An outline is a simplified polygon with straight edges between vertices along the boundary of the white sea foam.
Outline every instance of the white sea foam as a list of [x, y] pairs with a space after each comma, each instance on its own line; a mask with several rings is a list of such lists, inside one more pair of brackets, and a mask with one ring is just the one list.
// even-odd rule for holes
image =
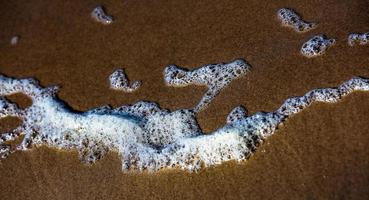
[[294, 10], [287, 8], [282, 8], [277, 11], [278, 18], [281, 20], [282, 26], [284, 26], [292, 28], [297, 32], [306, 32], [312, 29], [316, 28], [317, 24], [315, 23], [303, 21], [301, 18]]
[[246, 118], [248, 114], [247, 109], [242, 106], [238, 106], [236, 107], [231, 111], [227, 117], [227, 123], [231, 123], [235, 121], [239, 120], [243, 118]]
[[365, 33], [354, 33], [349, 35], [348, 38], [348, 44], [351, 46], [355, 46], [357, 44], [361, 45], [365, 45], [369, 43], [369, 32]]
[[207, 86], [208, 90], [204, 95], [201, 100], [198, 104], [194, 109], [195, 113], [205, 108], [214, 98], [224, 88], [230, 84], [233, 80], [238, 78], [246, 74], [252, 67], [242, 59], [238, 59], [228, 63], [213, 64], [205, 65], [195, 69], [189, 71], [185, 69], [179, 67], [175, 65], [170, 65], [165, 68], [164, 75], [165, 83], [169, 86], [184, 87], [192, 84], [196, 85]]
[[141, 82], [139, 81], [133, 81], [133, 82], [130, 86], [128, 79], [125, 74], [123, 69], [117, 69], [119, 70], [115, 70], [109, 77], [110, 87], [111, 89], [120, 90], [126, 92], [133, 92], [137, 90], [141, 85]]
[[[299, 112], [315, 101], [333, 103], [354, 91], [369, 91], [369, 80], [357, 77], [343, 83], [338, 88], [316, 89], [309, 92], [303, 96], [290, 98], [285, 101], [280, 108], [273, 112], [266, 113], [260, 112], [248, 117], [246, 110], [241, 107], [235, 108], [229, 115], [225, 126], [211, 133], [205, 134], [198, 127], [194, 110], [177, 110], [172, 112], [160, 108], [156, 103], [140, 101], [133, 105], [128, 105], [113, 109], [108, 106], [103, 106], [83, 113], [75, 112], [55, 97], [57, 87], [42, 88], [34, 79], [16, 79], [0, 76], [0, 96], [2, 97], [16, 93], [24, 93], [32, 99], [32, 105], [24, 110], [19, 109], [16, 105], [3, 98], [0, 99], [0, 118], [8, 116], [15, 116], [23, 120], [23, 124], [11, 132], [1, 135], [0, 146], [0, 155], [5, 158], [12, 152], [28, 149], [32, 146], [45, 145], [62, 149], [77, 149], [83, 162], [94, 163], [110, 151], [117, 151], [121, 157], [123, 170], [155, 171], [165, 168], [177, 168], [192, 171], [197, 171], [201, 168], [220, 164], [230, 160], [242, 161], [248, 158], [266, 138], [274, 133], [279, 125], [289, 117]], [[24, 134], [24, 139], [16, 148], [12, 148], [7, 142], [19, 137]]]
[[91, 13], [91, 17], [96, 21], [105, 25], [111, 24], [113, 21], [113, 17], [108, 15], [104, 12], [104, 10], [102, 6], [97, 6]]
[[335, 44], [335, 39], [328, 38], [328, 37], [322, 34], [314, 36], [302, 45], [300, 52], [305, 56], [310, 58], [322, 55], [323, 54], [327, 51], [328, 48]]

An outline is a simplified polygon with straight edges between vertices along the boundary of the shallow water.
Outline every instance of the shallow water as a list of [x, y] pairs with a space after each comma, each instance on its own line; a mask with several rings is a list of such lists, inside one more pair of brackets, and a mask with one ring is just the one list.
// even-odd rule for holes
[[[56, 98], [57, 87], [42, 88], [35, 79], [13, 79], [1, 75], [0, 80], [0, 95], [4, 96], [19, 93], [24, 93], [32, 99], [32, 105], [24, 110], [2, 97], [0, 104], [0, 117], [18, 117], [23, 120], [23, 124], [9, 133], [3, 134], [1, 138], [1, 154], [3, 158], [16, 151], [29, 149], [32, 145], [46, 145], [62, 149], [77, 149], [83, 162], [92, 163], [102, 158], [107, 152], [112, 151], [118, 152], [121, 157], [123, 170], [135, 169], [140, 171], [144, 170], [155, 171], [165, 168], [178, 168], [190, 171], [197, 171], [204, 167], [217, 165], [230, 160], [242, 161], [248, 158], [266, 138], [273, 134], [280, 124], [288, 118], [299, 112], [315, 102], [335, 103], [340, 99], [354, 91], [369, 91], [369, 79], [354, 78], [347, 81], [336, 88], [315, 89], [300, 97], [294, 97], [287, 99], [275, 112], [259, 112], [248, 117], [246, 111], [240, 107], [236, 107], [228, 116], [226, 125], [213, 132], [204, 134], [196, 122], [196, 108], [171, 111], [161, 108], [153, 102], [140, 101], [132, 105], [123, 106], [113, 109], [108, 106], [104, 106], [81, 113], [75, 112]], [[6, 143], [15, 139], [24, 134], [22, 142], [15, 149]], [[198, 72], [198, 77], [206, 77], [203, 73], [207, 74], [207, 70]], [[206, 76], [210, 79], [219, 79], [219, 76]]]

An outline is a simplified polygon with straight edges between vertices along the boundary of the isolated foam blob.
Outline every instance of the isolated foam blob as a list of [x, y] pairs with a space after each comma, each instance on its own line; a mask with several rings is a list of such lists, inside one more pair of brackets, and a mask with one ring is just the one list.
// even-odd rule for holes
[[348, 38], [348, 44], [351, 46], [355, 46], [357, 44], [361, 45], [365, 45], [368, 44], [369, 40], [369, 32], [367, 33], [354, 33], [349, 35]]
[[141, 82], [139, 81], [133, 81], [132, 84], [129, 84], [129, 81], [123, 69], [118, 69], [114, 71], [109, 77], [110, 88], [116, 90], [120, 90], [126, 92], [133, 92], [137, 90], [141, 85]]
[[304, 21], [294, 10], [287, 8], [282, 8], [277, 11], [277, 15], [280, 20], [282, 24], [282, 26], [284, 26], [292, 28], [297, 32], [306, 32], [312, 29], [316, 28], [317, 24], [316, 23], [308, 22]]
[[182, 87], [194, 84], [195, 85], [205, 86], [209, 89], [203, 96], [201, 100], [198, 104], [194, 109], [195, 113], [207, 107], [210, 103], [221, 90], [227, 86], [234, 80], [246, 74], [252, 67], [242, 59], [238, 59], [228, 63], [213, 64], [205, 65], [195, 69], [191, 70], [184, 69], [179, 67], [175, 65], [170, 65], [165, 68], [164, 73], [164, 77], [165, 83], [169, 86]]
[[18, 36], [13, 36], [10, 41], [10, 44], [13, 45], [13, 46], [18, 44], [20, 37]]
[[326, 52], [328, 48], [335, 44], [335, 39], [329, 38], [326, 36], [322, 34], [314, 36], [313, 37], [303, 44], [300, 51], [302, 55], [303, 55], [310, 58], [322, 55]]
[[[15, 116], [23, 120], [22, 125], [8, 133], [1, 135], [0, 146], [0, 155], [5, 158], [12, 152], [28, 149], [32, 146], [45, 145], [62, 149], [77, 149], [83, 162], [92, 163], [97, 161], [110, 151], [118, 152], [121, 157], [123, 170], [155, 171], [165, 168], [177, 168], [192, 171], [197, 171], [205, 167], [217, 165], [230, 160], [242, 161], [248, 158], [268, 136], [272, 135], [283, 121], [304, 109], [316, 101], [321, 102], [333, 103], [354, 91], [369, 91], [369, 80], [357, 77], [345, 82], [336, 88], [316, 89], [311, 91], [300, 97], [294, 97], [287, 99], [275, 112], [260, 112], [247, 117], [246, 109], [237, 106], [227, 117], [227, 124], [223, 127], [210, 133], [204, 134], [196, 123], [196, 118], [194, 110], [177, 110], [172, 112], [161, 108], [156, 104], [151, 102], [140, 101], [135, 104], [122, 106], [114, 109], [108, 106], [104, 106], [82, 113], [73, 111], [55, 97], [57, 87], [42, 88], [34, 79], [16, 79], [0, 76], [0, 117]], [[15, 93], [24, 93], [32, 99], [32, 105], [24, 110], [19, 109], [16, 105], [2, 97]], [[12, 140], [16, 139], [21, 135], [25, 137], [15, 149], [7, 143]]]
[[102, 6], [97, 6], [96, 9], [95, 7], [91, 13], [91, 17], [96, 21], [105, 25], [111, 24], [113, 21], [113, 17], [106, 14]]

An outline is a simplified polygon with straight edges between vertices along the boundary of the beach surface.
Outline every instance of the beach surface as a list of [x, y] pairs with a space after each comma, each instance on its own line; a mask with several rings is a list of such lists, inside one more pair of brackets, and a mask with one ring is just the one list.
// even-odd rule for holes
[[[364, 0], [310, 1], [186, 1], [179, 2], [162, 0], [154, 1], [58, 1], [48, 2], [37, 0], [31, 1], [2, 1], [0, 21], [0, 74], [17, 78], [34, 77], [44, 86], [57, 85], [61, 87], [58, 97], [78, 112], [107, 104], [116, 107], [125, 104], [132, 104], [140, 100], [148, 100], [156, 102], [163, 108], [171, 109], [190, 108], [197, 104], [206, 90], [205, 87], [191, 86], [180, 88], [166, 86], [163, 79], [163, 69], [171, 63], [190, 69], [212, 63], [228, 62], [243, 57], [252, 67], [251, 73], [233, 82], [217, 96], [207, 109], [200, 112], [197, 119], [204, 132], [210, 132], [224, 125], [228, 114], [235, 106], [242, 105], [248, 109], [250, 114], [260, 111], [274, 111], [289, 97], [302, 95], [315, 88], [335, 87], [355, 76], [369, 78], [369, 46], [348, 46], [347, 41], [348, 34], [356, 32], [368, 32], [369, 14], [369, 2]], [[273, 136], [267, 139], [248, 161], [240, 163], [230, 162], [195, 173], [173, 170], [165, 170], [154, 174], [121, 172], [121, 160], [113, 153], [90, 167], [79, 162], [77, 152], [59, 151], [45, 147], [35, 148], [26, 152], [19, 152], [0, 162], [0, 191], [3, 199], [224, 199], [369, 199], [369, 122], [369, 93], [357, 92], [334, 104], [316, 103], [286, 121]], [[277, 10], [284, 7], [295, 9], [305, 20], [319, 23], [317, 28], [305, 33], [298, 33], [293, 30], [282, 26], [277, 17]], [[324, 34], [338, 41], [324, 55], [314, 58], [306, 58], [300, 54], [301, 45], [316, 34]], [[108, 76], [117, 68], [124, 68], [129, 80], [142, 80], [142, 86], [134, 93], [125, 93], [109, 89]], [[108, 14], [115, 18], [111, 25], [103, 25], [91, 20], [90, 13], [97, 5], [103, 5]], [[0, 132], [6, 132], [20, 123], [15, 119], [0, 119]], [[9, 97], [25, 107], [31, 103], [20, 95]], [[18, 44], [11, 46], [10, 41], [14, 35], [20, 36]]]

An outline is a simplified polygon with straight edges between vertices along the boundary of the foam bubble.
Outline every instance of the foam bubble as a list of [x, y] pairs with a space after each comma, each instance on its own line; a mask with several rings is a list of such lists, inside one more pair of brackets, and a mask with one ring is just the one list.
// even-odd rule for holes
[[[205, 167], [217, 165], [230, 160], [243, 161], [252, 155], [263, 141], [273, 134], [281, 123], [290, 117], [304, 109], [316, 101], [330, 103], [336, 102], [344, 96], [354, 91], [369, 91], [369, 80], [357, 77], [345, 82], [336, 88], [316, 89], [311, 91], [300, 97], [294, 97], [287, 99], [275, 112], [259, 112], [247, 117], [246, 108], [237, 107], [228, 115], [226, 125], [210, 133], [203, 133], [196, 122], [196, 113], [192, 110], [177, 110], [172, 112], [161, 108], [156, 103], [141, 101], [134, 104], [115, 108], [104, 106], [82, 113], [73, 111], [56, 98], [56, 87], [42, 88], [34, 79], [16, 79], [0, 76], [0, 118], [11, 116], [19, 117], [23, 121], [22, 125], [8, 133], [1, 135], [0, 146], [0, 156], [5, 157], [16, 151], [27, 150], [32, 146], [45, 145], [62, 149], [78, 149], [81, 161], [88, 163], [93, 163], [102, 158], [107, 152], [112, 151], [118, 152], [121, 157], [123, 170], [155, 171], [165, 168], [177, 168], [192, 171], [197, 171]], [[26, 94], [32, 99], [32, 105], [24, 110], [19, 109], [16, 105], [2, 97], [19, 92]], [[25, 137], [15, 149], [6, 142], [19, 138], [20, 134]]]
[[294, 10], [286, 8], [282, 8], [277, 11], [278, 18], [281, 20], [282, 26], [284, 26], [292, 28], [297, 32], [306, 32], [312, 29], [316, 28], [317, 24], [315, 23], [307, 22], [301, 19], [301, 18]]
[[184, 69], [179, 67], [175, 65], [170, 65], [165, 68], [164, 75], [165, 83], [169, 86], [183, 87], [194, 84], [194, 85], [207, 86], [208, 90], [204, 95], [201, 100], [198, 104], [194, 109], [195, 113], [205, 108], [215, 97], [224, 88], [230, 84], [233, 80], [238, 78], [246, 74], [251, 68], [251, 66], [243, 60], [239, 59], [228, 63], [213, 64], [205, 65], [195, 69], [191, 70]]
[[10, 44], [13, 45], [13, 46], [18, 44], [20, 37], [18, 36], [13, 36], [10, 41]]
[[322, 34], [314, 36], [302, 45], [300, 52], [305, 56], [310, 58], [314, 57], [319, 56], [325, 53], [328, 48], [335, 44], [335, 39], [328, 38], [328, 37]]
[[110, 16], [105, 13], [103, 7], [101, 6], [97, 6], [91, 13], [91, 17], [96, 21], [105, 25], [111, 24], [113, 21], [113, 17]]
[[130, 86], [129, 83], [128, 79], [126, 76], [123, 69], [117, 69], [119, 70], [115, 70], [109, 77], [110, 87], [111, 89], [120, 90], [126, 92], [133, 92], [137, 90], [141, 85], [141, 82], [139, 81], [134, 81]]
[[369, 32], [367, 33], [361, 33], [363, 34], [358, 33], [354, 33], [349, 35], [348, 38], [348, 44], [351, 46], [355, 46], [357, 44], [361, 45], [365, 45], [368, 44], [369, 40]]

